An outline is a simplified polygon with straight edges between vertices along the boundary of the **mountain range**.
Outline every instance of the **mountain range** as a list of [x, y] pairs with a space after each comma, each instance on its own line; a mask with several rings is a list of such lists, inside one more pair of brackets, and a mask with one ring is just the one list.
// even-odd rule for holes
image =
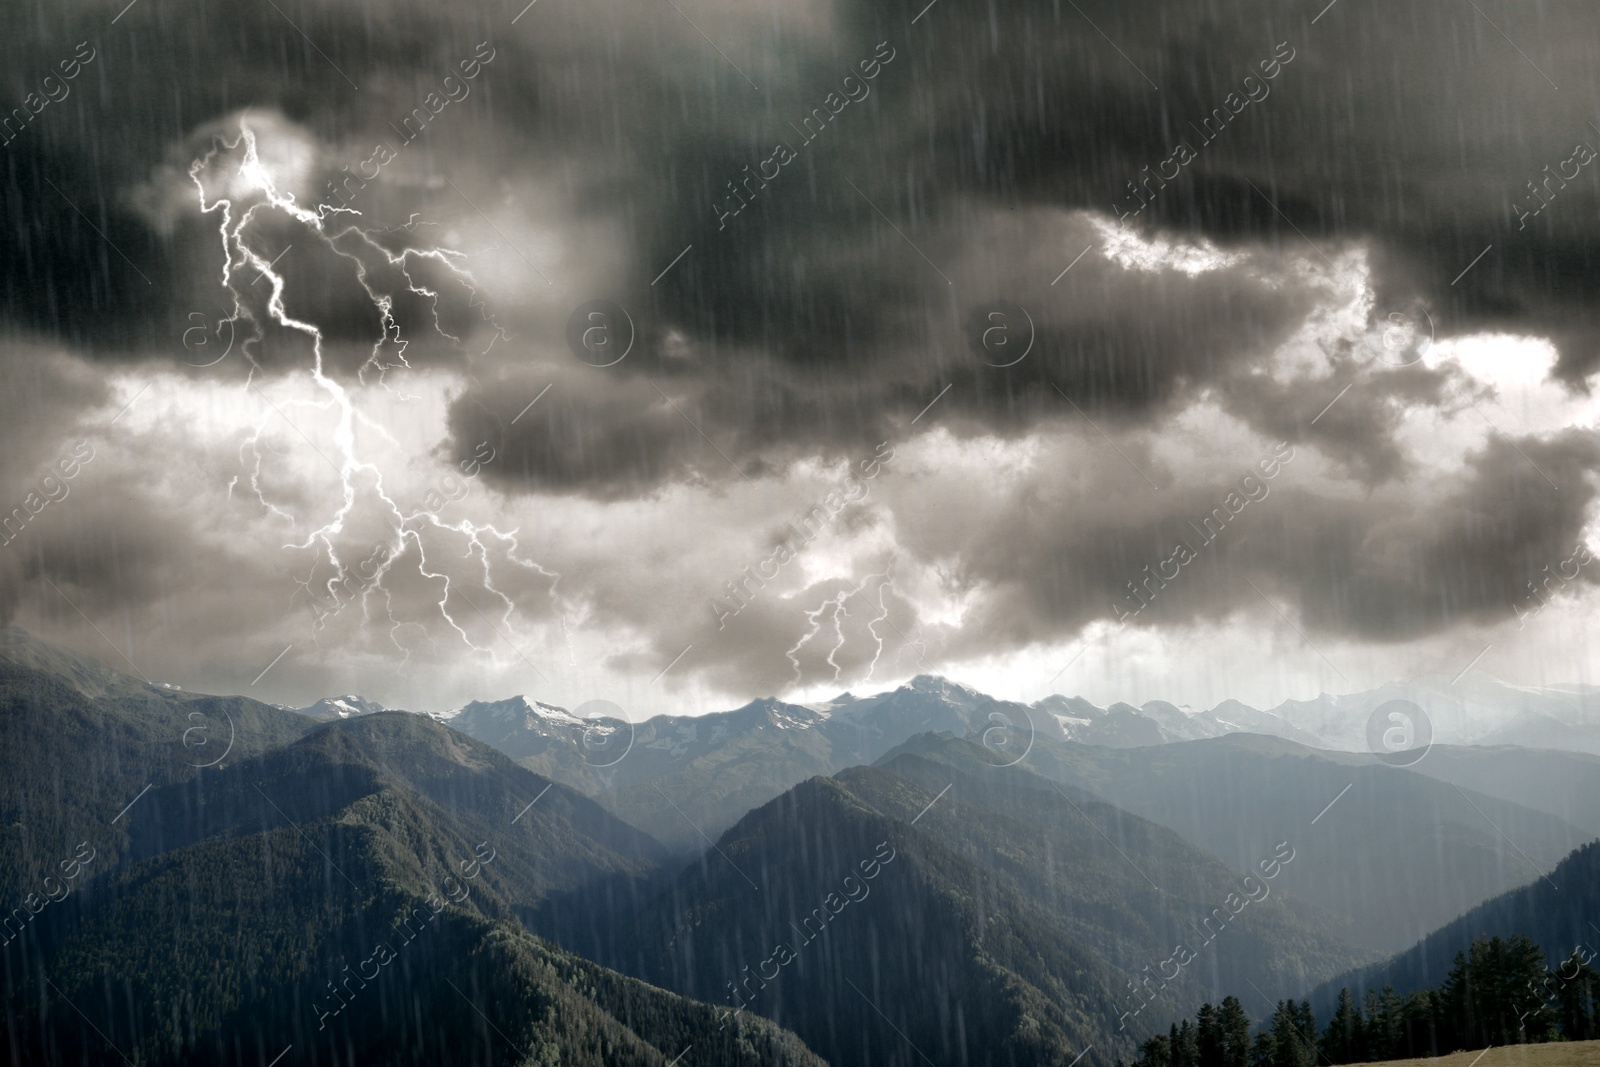
[[[516, 699], [470, 703], [443, 719], [455, 729], [493, 745], [530, 769], [601, 797], [610, 809], [676, 849], [702, 848], [747, 812], [807, 778], [870, 762], [916, 733], [931, 730], [980, 735], [1003, 722], [1028, 723], [1028, 707], [1001, 702], [946, 680], [924, 676], [897, 690], [865, 699], [845, 694], [826, 704], [809, 706], [762, 698], [736, 710], [697, 716], [657, 716], [637, 725], [616, 717], [580, 718], [558, 707]], [[1053, 718], [1037, 716], [1050, 729]]]
[[[790, 705], [768, 697], [734, 711], [688, 716], [654, 716], [634, 724], [636, 729], [660, 722], [658, 733], [688, 722], [708, 722], [760, 706], [783, 709], [782, 714], [800, 723], [856, 727], [866, 734], [857, 741], [861, 751], [871, 751], [871, 735], [902, 729], [916, 718], [924, 729], [948, 729], [948, 723], [925, 717], [924, 698], [939, 698], [957, 715], [994, 711], [1013, 716], [1024, 714], [1039, 735], [1123, 748], [1244, 733], [1265, 734], [1324, 749], [1358, 752], [1373, 751], [1368, 725], [1380, 707], [1394, 700], [1415, 704], [1427, 715], [1430, 741], [1437, 744], [1554, 747], [1600, 754], [1600, 687], [1585, 685], [1513, 686], [1483, 674], [1470, 673], [1453, 678], [1426, 675], [1359, 693], [1286, 701], [1271, 710], [1259, 710], [1232, 699], [1204, 711], [1153, 699], [1138, 707], [1121, 702], [1102, 707], [1080, 697], [1053, 695], [1028, 704], [998, 699], [936, 676], [923, 675], [894, 690], [862, 697], [847, 692], [823, 702]], [[472, 727], [485, 715], [500, 719], [500, 730], [511, 726], [504, 713], [559, 717], [565, 709], [515, 696], [501, 701], [472, 703], [436, 715]], [[342, 697], [346, 704], [360, 706], [361, 697]]]
[[[1520, 688], [1468, 674], [1451, 689], [1443, 679], [1428, 679], [1345, 697], [1325, 696], [1263, 712], [1231, 700], [1202, 713], [1159, 701], [1101, 707], [1079, 697], [1054, 696], [1029, 704], [1000, 700], [942, 678], [923, 675], [892, 691], [861, 698], [847, 692], [825, 702], [798, 705], [766, 697], [731, 711], [692, 716], [657, 715], [636, 723], [619, 716], [579, 717], [562, 708], [521, 697], [470, 703], [436, 717], [508, 754], [529, 768], [605, 798], [611, 809], [675, 848], [699, 848], [748, 810], [813, 774], [827, 774], [869, 761], [919, 732], [932, 731], [979, 738], [1019, 753], [1036, 739], [1117, 748], [1134, 748], [1242, 734], [1269, 735], [1311, 748], [1371, 755], [1367, 724], [1388, 701], [1410, 700], [1432, 720], [1431, 744], [1525, 746], [1561, 731], [1559, 750], [1600, 755], [1600, 695], [1588, 687]], [[1569, 813], [1581, 821], [1590, 818], [1579, 809]]]
[[[1426, 690], [1390, 688], [1293, 712], [1303, 725], [1235, 704], [1199, 716], [1170, 705], [1096, 707], [1078, 698], [1052, 697], [1029, 706], [999, 700], [943, 679], [923, 676], [889, 693], [802, 706], [764, 698], [735, 711], [696, 717], [658, 716], [636, 725], [617, 718], [586, 719], [520, 698], [468, 704], [444, 721], [503, 750], [524, 766], [594, 795], [612, 811], [678, 851], [701, 850], [749, 811], [808, 778], [867, 763], [924, 731], [974, 739], [1000, 763], [1016, 760], [1056, 781], [1073, 784], [1176, 832], [1241, 869], [1281, 839], [1316, 841], [1286, 880], [1304, 898], [1325, 908], [1346, 942], [1376, 951], [1397, 952], [1479, 902], [1537, 877], [1600, 832], [1600, 757], [1582, 752], [1434, 743], [1409, 767], [1394, 767], [1373, 753], [1320, 748], [1295, 739], [1337, 733], [1339, 709], [1364, 717], [1404, 691], [1429, 700]], [[1481, 709], [1497, 686], [1475, 679], [1464, 707]], [[1454, 737], [1470, 722], [1488, 726], [1493, 717], [1480, 710], [1445, 723]], [[1374, 917], [1368, 903], [1379, 896], [1395, 905]], [[1585, 708], [1575, 703], [1565, 714], [1575, 719]]]
[[298, 1062], [419, 1064], [552, 1062], [662, 1067], [692, 1044], [713, 1063], [821, 1065], [796, 1037], [757, 1015], [718, 1027], [717, 1011], [583, 960], [533, 936], [521, 920], [558, 896], [602, 881], [644, 887], [666, 851], [580, 794], [524, 770], [496, 751], [423, 716], [379, 712], [320, 725], [272, 706], [230, 697], [225, 707], [240, 730], [229, 755], [197, 768], [181, 738], [193, 698], [103, 673], [97, 664], [33, 646], [26, 655], [0, 657], [0, 716], [10, 768], [0, 800], [9, 828], [3, 955], [5, 1046], [9, 1062], [40, 1064], [205, 1062], [260, 1067], [299, 1048]]
[[[1239, 993], [1272, 1000], [1357, 985], [1428, 983], [1477, 926], [1553, 939], [1578, 936], [1592, 899], [1600, 758], [1580, 752], [1437, 743], [1413, 764], [1307, 744], [1333, 728], [1319, 709], [1289, 721], [1276, 713], [1094, 705], [1073, 697], [1012, 704], [930, 675], [883, 694], [802, 705], [766, 700], [703, 717], [589, 717], [517, 698], [421, 716], [345, 695], [300, 710], [152, 685], [13, 629], [0, 632], [0, 744], [9, 764], [0, 791], [4, 1044], [11, 1061], [46, 1064], [487, 1063], [860, 1065], [930, 1063], [1107, 1067], [1204, 1001]], [[1336, 705], [1376, 708], [1392, 695]]]

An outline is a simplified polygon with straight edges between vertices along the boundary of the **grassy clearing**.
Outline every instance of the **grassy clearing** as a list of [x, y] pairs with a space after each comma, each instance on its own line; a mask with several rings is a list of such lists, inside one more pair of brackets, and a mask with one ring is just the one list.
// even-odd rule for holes
[[1462, 1052], [1436, 1058], [1396, 1060], [1372, 1065], [1368, 1067], [1600, 1067], [1600, 1040], [1587, 1042], [1553, 1043], [1495, 1048], [1486, 1051]]

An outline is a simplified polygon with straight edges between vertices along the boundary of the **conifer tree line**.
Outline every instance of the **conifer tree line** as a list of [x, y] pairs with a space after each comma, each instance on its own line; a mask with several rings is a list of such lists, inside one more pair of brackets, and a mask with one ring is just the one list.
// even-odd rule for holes
[[1514, 1044], [1600, 1039], [1600, 973], [1589, 965], [1595, 954], [1578, 949], [1552, 971], [1540, 946], [1521, 934], [1508, 938], [1479, 936], [1465, 953], [1458, 952], [1446, 980], [1439, 988], [1402, 995], [1390, 988], [1368, 992], [1361, 1003], [1345, 988], [1326, 1027], [1319, 1031], [1309, 1002], [1280, 1001], [1262, 1030], [1252, 1038], [1252, 1025], [1237, 997], [1225, 997], [1218, 1008], [1206, 1003], [1192, 1022], [1188, 1018], [1144, 1042], [1133, 1067], [1313, 1067], [1427, 1057]]

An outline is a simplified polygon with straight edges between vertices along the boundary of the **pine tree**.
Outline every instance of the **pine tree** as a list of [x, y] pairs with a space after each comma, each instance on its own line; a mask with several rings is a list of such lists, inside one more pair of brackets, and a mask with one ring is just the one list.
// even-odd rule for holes
[[1277, 1050], [1276, 1043], [1270, 1031], [1264, 1031], [1255, 1037], [1252, 1051], [1250, 1067], [1276, 1067], [1277, 1059]]
[[1376, 1011], [1367, 1018], [1368, 1052], [1384, 1059], [1396, 1058], [1404, 1054], [1405, 1042], [1405, 1002], [1391, 986], [1386, 986], [1375, 999]]
[[1440, 989], [1436, 1006], [1436, 1017], [1438, 1021], [1440, 1047], [1446, 1049], [1463, 1049], [1480, 1047], [1472, 1043], [1475, 1021], [1472, 1009], [1471, 984], [1469, 970], [1465, 954], [1458, 951], [1444, 983]]
[[1309, 1059], [1308, 1063], [1313, 1067], [1317, 1060], [1317, 1055], [1315, 1039], [1318, 1030], [1309, 1000], [1302, 1000], [1299, 1006], [1297, 1018], [1297, 1029], [1299, 1033], [1306, 1041]]
[[1490, 970], [1482, 987], [1492, 990], [1497, 999], [1493, 1006], [1485, 1005], [1481, 1014], [1493, 1021], [1488, 1044], [1505, 1044], [1549, 1041], [1558, 1025], [1558, 1016], [1543, 984], [1549, 973], [1545, 955], [1540, 946], [1524, 935], [1519, 934], [1507, 939], [1492, 938], [1486, 956]]
[[1205, 1003], [1196, 1016], [1196, 1036], [1198, 1056], [1197, 1067], [1225, 1067], [1224, 1043], [1216, 1009], [1209, 1003]]
[[1556, 991], [1557, 1013], [1563, 1036], [1569, 1041], [1591, 1040], [1600, 1037], [1600, 974], [1576, 951], [1556, 970], [1556, 979], [1560, 983]]
[[1250, 1023], [1241, 1003], [1235, 996], [1224, 997], [1218, 1013], [1218, 1020], [1222, 1042], [1222, 1067], [1249, 1067], [1251, 1047]]
[[1404, 1020], [1402, 1046], [1397, 1052], [1398, 1056], [1411, 1058], [1436, 1056], [1441, 1054], [1438, 1032], [1439, 996], [1435, 991], [1423, 990], [1409, 995], [1404, 1000]]
[[1200, 1054], [1198, 1044], [1198, 1031], [1186, 1018], [1178, 1028], [1174, 1046], [1174, 1067], [1200, 1067]]
[[1364, 1039], [1362, 1014], [1348, 988], [1344, 988], [1340, 992], [1336, 1008], [1321, 1041], [1321, 1052], [1332, 1064], [1345, 1064], [1359, 1062], [1365, 1059], [1363, 1048]]
[[1158, 1034], [1144, 1041], [1140, 1046], [1140, 1056], [1133, 1067], [1170, 1067], [1171, 1057], [1170, 1048], [1167, 1036]]
[[1459, 952], [1440, 994], [1439, 1037], [1441, 1047], [1471, 1049], [1547, 1040], [1560, 1020], [1548, 1003], [1544, 984], [1547, 976], [1544, 952], [1534, 941], [1520, 934], [1507, 939], [1477, 937], [1464, 955]]
[[1308, 1033], [1302, 1030], [1302, 1014], [1300, 1008], [1291, 1000], [1277, 1003], [1270, 1025], [1270, 1030], [1276, 1051], [1273, 1067], [1314, 1067], [1317, 1053]]
[[1186, 1020], [1162, 1039], [1168, 1054], [1167, 1067], [1316, 1067], [1320, 1059], [1339, 1064], [1433, 1057], [1454, 1049], [1472, 1050], [1523, 1043], [1600, 1039], [1600, 975], [1577, 950], [1552, 974], [1539, 945], [1523, 934], [1509, 937], [1478, 937], [1464, 954], [1459, 951], [1442, 986], [1402, 996], [1392, 987], [1368, 991], [1359, 1005], [1348, 989], [1341, 989], [1332, 1018], [1320, 1037], [1309, 1001], [1279, 1001], [1264, 1033], [1250, 1041], [1249, 1022], [1239, 1001], [1230, 995], [1217, 1007], [1205, 1003], [1192, 1029]]

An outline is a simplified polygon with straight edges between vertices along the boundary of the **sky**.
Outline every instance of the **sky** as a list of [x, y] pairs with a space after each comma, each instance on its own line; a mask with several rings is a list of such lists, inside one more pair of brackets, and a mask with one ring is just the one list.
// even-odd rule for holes
[[152, 680], [300, 706], [342, 692], [421, 711], [520, 694], [568, 707], [603, 698], [637, 713], [717, 711], [765, 694], [805, 701], [941, 673], [999, 696], [1260, 705], [1471, 667], [1522, 685], [1598, 680], [1596, 525], [1600, 175], [1595, 8], [1573, 2], [1299, 0], [818, 2], [188, 3], [16, 5], [0, 54], [0, 310], [0, 618]]

